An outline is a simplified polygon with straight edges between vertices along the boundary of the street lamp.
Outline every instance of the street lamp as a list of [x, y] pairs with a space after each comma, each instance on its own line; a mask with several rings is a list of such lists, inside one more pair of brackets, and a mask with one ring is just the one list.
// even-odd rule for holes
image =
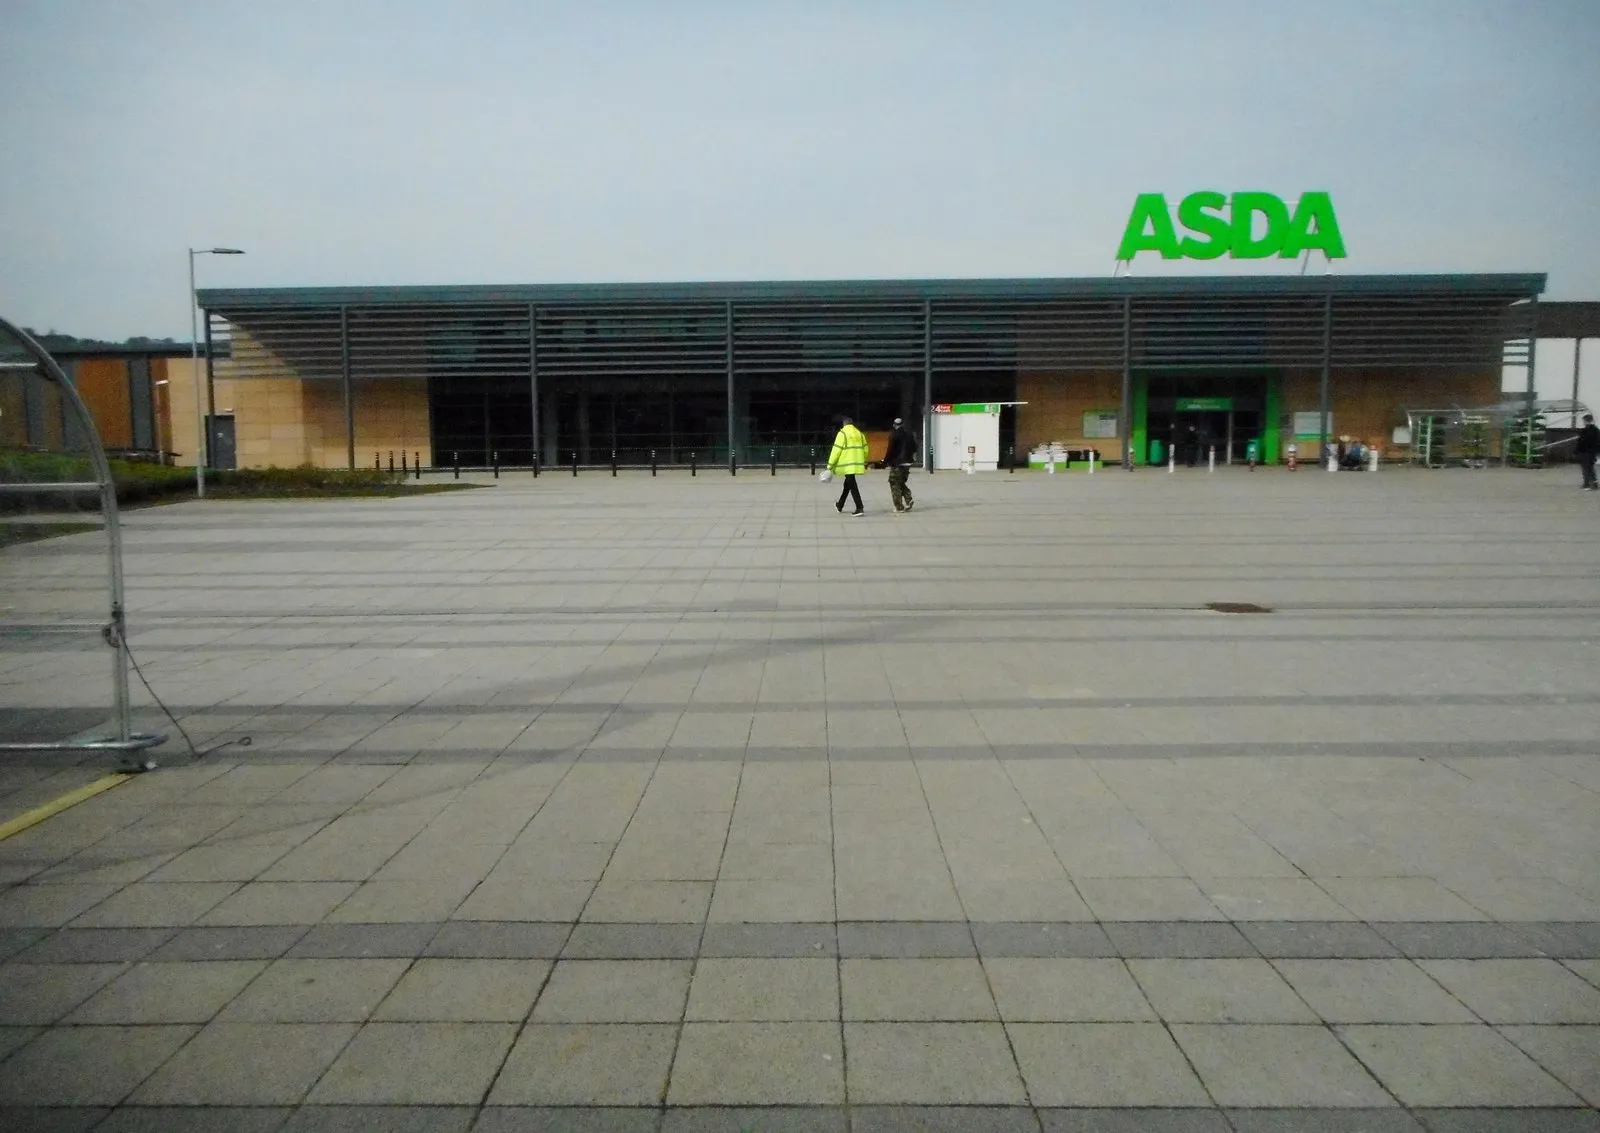
[[192, 367], [196, 408], [197, 437], [196, 466], [197, 498], [205, 498], [205, 467], [209, 453], [209, 446], [206, 434], [206, 420], [209, 414], [209, 406], [202, 408], [200, 375], [198, 353], [198, 300], [195, 282], [195, 257], [202, 254], [225, 255], [244, 255], [243, 249], [216, 247], [207, 249], [188, 248]]

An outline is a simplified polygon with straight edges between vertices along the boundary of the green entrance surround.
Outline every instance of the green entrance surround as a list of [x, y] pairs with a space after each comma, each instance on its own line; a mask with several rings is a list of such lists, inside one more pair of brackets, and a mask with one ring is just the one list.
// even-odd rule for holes
[[1136, 466], [1148, 464], [1147, 433], [1148, 401], [1148, 375], [1136, 371], [1132, 376], [1132, 420], [1130, 429], [1132, 448], [1132, 465]]
[[1262, 462], [1266, 465], [1274, 465], [1279, 462], [1280, 426], [1282, 395], [1282, 375], [1275, 372], [1267, 375], [1262, 426]]

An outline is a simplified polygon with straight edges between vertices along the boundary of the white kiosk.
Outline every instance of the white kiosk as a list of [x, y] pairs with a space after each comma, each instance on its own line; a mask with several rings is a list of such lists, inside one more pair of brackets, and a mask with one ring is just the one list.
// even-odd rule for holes
[[998, 469], [1000, 452], [999, 431], [1001, 403], [944, 403], [933, 405], [932, 419], [934, 468], [940, 470], [992, 471]]

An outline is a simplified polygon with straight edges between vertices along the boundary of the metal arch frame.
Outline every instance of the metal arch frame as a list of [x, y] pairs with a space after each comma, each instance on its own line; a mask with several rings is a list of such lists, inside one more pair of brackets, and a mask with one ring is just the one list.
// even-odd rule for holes
[[115, 702], [115, 738], [107, 740], [40, 742], [0, 742], [0, 752], [107, 751], [131, 756], [166, 742], [164, 734], [137, 734], [132, 731], [124, 595], [123, 549], [115, 485], [110, 466], [93, 419], [81, 397], [53, 357], [28, 333], [0, 316], [0, 331], [12, 336], [32, 358], [32, 362], [3, 364], [5, 369], [34, 373], [58, 388], [63, 405], [82, 429], [95, 481], [21, 485], [21, 490], [29, 492], [52, 491], [68, 494], [98, 492], [107, 538], [109, 565], [108, 589], [109, 607], [107, 623], [102, 628], [103, 639], [113, 649], [113, 679]]

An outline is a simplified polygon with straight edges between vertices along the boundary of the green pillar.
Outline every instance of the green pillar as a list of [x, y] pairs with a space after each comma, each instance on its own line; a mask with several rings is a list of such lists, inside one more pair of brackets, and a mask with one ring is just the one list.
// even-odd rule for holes
[[1148, 399], [1148, 376], [1141, 373], [1134, 373], [1132, 380], [1132, 411], [1131, 434], [1133, 442], [1133, 462], [1135, 466], [1148, 464], [1147, 431]]
[[1267, 374], [1262, 427], [1262, 462], [1267, 465], [1278, 464], [1280, 457], [1280, 427], [1282, 395], [1282, 375], [1278, 373]]

